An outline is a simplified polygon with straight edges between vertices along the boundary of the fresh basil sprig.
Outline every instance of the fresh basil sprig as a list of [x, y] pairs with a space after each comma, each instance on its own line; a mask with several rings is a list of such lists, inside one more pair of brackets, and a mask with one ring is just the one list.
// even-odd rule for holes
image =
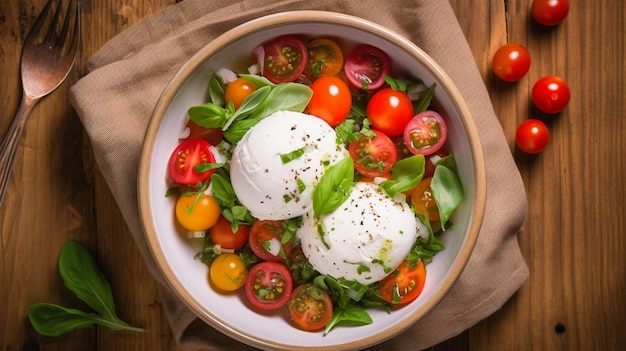
[[433, 196], [438, 208], [440, 216], [440, 221], [442, 230], [445, 230], [447, 223], [453, 212], [461, 202], [463, 198], [463, 188], [460, 180], [457, 174], [446, 166], [440, 164], [435, 167], [433, 178], [430, 185], [433, 192]]
[[425, 168], [425, 159], [423, 155], [419, 154], [397, 161], [392, 167], [390, 171], [393, 178], [392, 180], [383, 181], [380, 185], [389, 196], [393, 198], [399, 193], [410, 189], [414, 187], [422, 180]]
[[351, 157], [347, 157], [328, 168], [313, 191], [313, 205], [314, 215], [319, 216], [331, 212], [340, 206], [350, 195], [352, 189], [354, 178], [354, 164]]
[[88, 313], [75, 309], [67, 308], [49, 303], [37, 303], [29, 306], [27, 313], [30, 321], [36, 331], [43, 335], [50, 336], [57, 336], [69, 332], [78, 328], [82, 328], [97, 324], [101, 325], [110, 330], [120, 330], [145, 331], [144, 329], [128, 325], [116, 315], [114, 302], [109, 284], [104, 276], [97, 266], [94, 259], [86, 248], [77, 242], [69, 240], [65, 243], [62, 249], [59, 260], [59, 270], [67, 288], [99, 314]]
[[233, 232], [237, 231], [239, 224], [252, 224], [254, 219], [247, 208], [240, 203], [236, 196], [229, 177], [228, 172], [221, 168], [211, 176], [211, 180], [213, 195], [221, 209], [221, 213], [231, 222]]
[[306, 108], [312, 96], [313, 92], [309, 86], [298, 83], [288, 82], [286, 83], [281, 83], [272, 87], [270, 92], [266, 98], [251, 114], [250, 118], [264, 118], [278, 111], [284, 110], [288, 111], [301, 112]]

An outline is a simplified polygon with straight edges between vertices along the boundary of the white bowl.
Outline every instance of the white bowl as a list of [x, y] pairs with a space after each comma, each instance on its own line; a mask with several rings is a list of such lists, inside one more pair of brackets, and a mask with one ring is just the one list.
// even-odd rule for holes
[[[462, 97], [451, 80], [440, 67], [417, 46], [386, 28], [359, 18], [336, 13], [316, 11], [299, 11], [287, 13], [280, 13], [252, 20], [225, 33], [205, 46], [184, 65], [166, 88], [156, 107], [146, 134], [139, 170], [138, 187], [140, 213], [147, 241], [157, 264], [171, 288], [184, 304], [208, 324], [225, 334], [244, 343], [263, 349], [291, 350], [295, 348], [336, 350], [359, 349], [374, 345], [395, 336], [410, 327], [428, 312], [444, 297], [461, 273], [471, 253], [478, 234], [484, 210], [486, 191], [483, 155], [474, 122]], [[166, 181], [167, 161], [186, 123], [186, 112], [189, 107], [205, 102], [208, 73], [223, 67], [233, 67], [233, 57], [249, 58], [253, 47], [282, 34], [297, 34], [311, 37], [332, 36], [373, 45], [390, 54], [396, 71], [420, 78], [428, 85], [434, 82], [438, 84], [433, 102], [437, 109], [447, 120], [449, 126], [448, 147], [454, 153], [464, 191], [464, 199], [452, 218], [457, 227], [445, 233], [441, 239], [446, 246], [427, 267], [427, 279], [425, 287], [419, 298], [406, 306], [389, 314], [383, 311], [369, 310], [374, 322], [370, 325], [354, 327], [338, 326], [325, 336], [320, 332], [304, 332], [292, 326], [285, 314], [265, 314], [252, 310], [244, 300], [243, 294], [220, 294], [213, 290], [207, 282], [208, 266], [193, 258], [199, 248], [179, 234], [173, 213], [174, 200], [163, 197], [169, 187]]]

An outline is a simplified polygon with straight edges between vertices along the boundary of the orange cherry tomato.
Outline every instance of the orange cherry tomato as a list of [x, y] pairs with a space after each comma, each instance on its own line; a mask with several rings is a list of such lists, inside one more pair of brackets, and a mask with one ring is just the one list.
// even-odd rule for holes
[[227, 103], [232, 101], [234, 105], [235, 109], [238, 109], [245, 98], [257, 89], [254, 85], [245, 79], [240, 77], [227, 85], [225, 90], [225, 94], [224, 98]]
[[386, 301], [393, 304], [406, 304], [416, 299], [421, 293], [425, 284], [426, 274], [425, 267], [422, 260], [404, 260], [396, 270], [379, 282], [378, 287], [381, 297]]
[[189, 195], [183, 194], [178, 199], [175, 208], [176, 217], [181, 226], [190, 231], [203, 231], [209, 229], [217, 222], [220, 215], [220, 208], [213, 196], [205, 194], [193, 194]]
[[344, 57], [341, 49], [338, 44], [331, 40], [326, 38], [318, 38], [307, 43], [306, 46], [308, 53], [308, 62], [304, 72], [313, 79], [325, 76], [335, 76], [342, 70], [344, 62]]
[[440, 218], [439, 211], [435, 202], [432, 190], [430, 186], [431, 185], [432, 177], [428, 178], [424, 178], [414, 189], [410, 191], [410, 196], [411, 200], [416, 212], [429, 215], [428, 216], [429, 221], [438, 221]]

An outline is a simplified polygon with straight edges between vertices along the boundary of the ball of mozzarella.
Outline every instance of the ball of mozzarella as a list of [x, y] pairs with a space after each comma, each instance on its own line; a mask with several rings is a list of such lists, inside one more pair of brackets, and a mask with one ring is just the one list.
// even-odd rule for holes
[[370, 284], [381, 280], [402, 262], [412, 247], [418, 235], [427, 236], [427, 229], [415, 216], [407, 203], [401, 199], [391, 199], [377, 184], [360, 182], [353, 187], [350, 197], [339, 208], [328, 214], [316, 218], [312, 211], [305, 214], [297, 234], [302, 244], [303, 253], [318, 272], [342, 279], [355, 280], [363, 284]]
[[[230, 177], [235, 193], [242, 204], [247, 207], [253, 216], [260, 219], [278, 220], [296, 217], [308, 212], [312, 205], [312, 193], [319, 180], [329, 166], [348, 156], [345, 146], [337, 144], [337, 136], [334, 129], [320, 118], [302, 113], [286, 111], [279, 111], [263, 119], [246, 133], [235, 148], [231, 160]], [[298, 150], [305, 151], [302, 155], [285, 163], [280, 156], [290, 154]]]

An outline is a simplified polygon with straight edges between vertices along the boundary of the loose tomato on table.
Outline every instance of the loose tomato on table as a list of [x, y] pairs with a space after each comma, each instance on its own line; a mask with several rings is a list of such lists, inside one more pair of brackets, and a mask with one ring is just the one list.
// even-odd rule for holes
[[276, 38], [263, 46], [264, 50], [263, 75], [269, 80], [274, 83], [288, 82], [293, 81], [302, 74], [308, 61], [308, 55], [307, 50], [303, 42], [295, 36], [289, 35], [284, 35]]
[[343, 53], [338, 44], [331, 40], [326, 38], [318, 38], [306, 43], [306, 46], [308, 54], [308, 62], [304, 72], [312, 79], [325, 76], [334, 76], [340, 73], [343, 67], [344, 61]]
[[519, 125], [516, 132], [516, 143], [519, 149], [527, 153], [533, 154], [538, 153], [544, 150], [549, 142], [550, 136], [549, 129], [541, 120], [535, 119], [528, 119]]
[[444, 144], [447, 139], [448, 130], [447, 125], [443, 117], [438, 112], [428, 110], [418, 114], [409, 121], [404, 130], [403, 136], [405, 144], [411, 152], [415, 154], [430, 155], [438, 151]]
[[246, 280], [246, 266], [238, 254], [226, 253], [218, 256], [211, 264], [209, 274], [210, 279], [214, 286], [223, 291], [233, 291], [237, 290], [243, 286]]
[[439, 211], [434, 198], [433, 192], [430, 186], [431, 185], [432, 177], [428, 177], [421, 180], [416, 187], [411, 190], [409, 194], [411, 201], [416, 212], [427, 215], [429, 221], [438, 221], [440, 218]]
[[246, 296], [253, 306], [265, 310], [272, 310], [277, 309], [285, 305], [290, 298], [293, 288], [293, 279], [290, 271], [285, 264], [278, 262], [265, 261], [254, 265], [250, 270], [246, 278], [245, 285]]
[[349, 154], [354, 161], [354, 168], [360, 174], [366, 177], [379, 177], [388, 173], [397, 159], [397, 150], [395, 145], [391, 139], [383, 133], [377, 130], [371, 129], [375, 133], [375, 137], [368, 137], [364, 135], [358, 140], [349, 143], [348, 148]]
[[567, 17], [569, 10], [569, 0], [533, 0], [531, 7], [531, 13], [534, 19], [540, 24], [548, 26], [554, 26], [559, 24]]
[[174, 181], [181, 184], [189, 185], [193, 185], [206, 180], [216, 171], [210, 170], [202, 172], [197, 172], [194, 167], [204, 164], [208, 164], [215, 163], [215, 157], [211, 150], [211, 144], [207, 141], [203, 139], [194, 139], [184, 141], [177, 146], [171, 155], [168, 164], [169, 174]]
[[212, 243], [218, 245], [223, 248], [235, 250], [240, 248], [247, 242], [250, 229], [249, 225], [242, 224], [238, 224], [237, 231], [233, 232], [231, 222], [223, 216], [221, 215], [215, 224], [210, 229], [209, 235]]
[[492, 59], [492, 69], [495, 75], [505, 81], [517, 81], [524, 77], [529, 71], [531, 63], [531, 56], [526, 47], [518, 43], [507, 43], [500, 47], [495, 53]]
[[366, 44], [361, 44], [352, 50], [345, 58], [344, 67], [344, 71], [349, 82], [356, 88], [372, 91], [381, 87], [384, 83], [384, 78], [389, 74], [390, 66], [390, 58], [385, 52], [373, 46]]
[[220, 215], [220, 209], [218, 204], [213, 196], [205, 194], [181, 194], [177, 200], [175, 207], [175, 214], [179, 224], [186, 229], [190, 231], [204, 231], [215, 225]]
[[382, 132], [390, 137], [401, 135], [407, 125], [414, 115], [413, 105], [409, 97], [405, 92], [389, 88], [385, 88], [376, 92], [370, 99], [367, 104], [366, 111], [367, 118], [372, 122], [372, 128]]
[[281, 261], [290, 254], [292, 247], [292, 241], [282, 242], [286, 229], [282, 221], [276, 220], [255, 220], [250, 230], [248, 240], [250, 247], [254, 254], [263, 260], [270, 261]]
[[345, 120], [350, 112], [352, 105], [352, 98], [350, 89], [346, 83], [339, 78], [332, 76], [326, 76], [319, 78], [312, 83], [310, 87], [313, 92], [311, 99], [306, 107], [306, 111], [311, 114], [321, 118], [333, 127], [338, 125]]
[[416, 299], [421, 293], [425, 284], [426, 272], [425, 267], [422, 260], [404, 260], [397, 269], [378, 283], [378, 289], [381, 297], [386, 301], [393, 304], [406, 304]]
[[327, 292], [308, 283], [300, 285], [293, 290], [292, 296], [287, 305], [290, 316], [293, 322], [301, 329], [307, 331], [315, 331], [323, 329], [330, 320], [333, 312], [333, 306], [331, 298]]
[[571, 94], [569, 86], [562, 77], [552, 75], [548, 75], [537, 80], [532, 89], [532, 99], [535, 106], [540, 110], [546, 113], [553, 114], [561, 112], [569, 103]]
[[232, 102], [235, 109], [238, 109], [245, 98], [257, 89], [254, 85], [247, 80], [241, 77], [239, 77], [232, 82], [227, 85], [225, 90], [224, 97], [226, 103]]

